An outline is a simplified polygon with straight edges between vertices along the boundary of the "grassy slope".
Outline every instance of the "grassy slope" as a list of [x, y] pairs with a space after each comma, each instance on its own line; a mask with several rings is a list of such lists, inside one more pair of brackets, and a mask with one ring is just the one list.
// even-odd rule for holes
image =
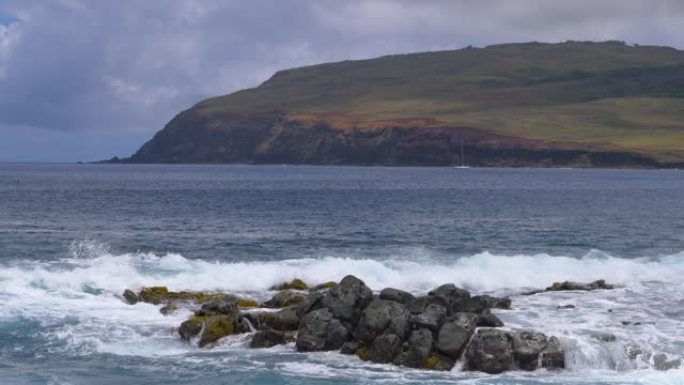
[[333, 114], [352, 124], [362, 124], [369, 121], [414, 118], [432, 118], [444, 126], [465, 126], [525, 138], [576, 143], [578, 147], [590, 145], [611, 149], [618, 148], [651, 154], [662, 160], [684, 159], [684, 51], [663, 47], [635, 47], [617, 43], [575, 43], [549, 44], [529, 43], [416, 54], [390, 56], [368, 60], [332, 63], [281, 71], [259, 87], [204, 101], [195, 107], [198, 112], [218, 120], [227, 114], [272, 111], [284, 111], [290, 114], [319, 114], [322, 120]]

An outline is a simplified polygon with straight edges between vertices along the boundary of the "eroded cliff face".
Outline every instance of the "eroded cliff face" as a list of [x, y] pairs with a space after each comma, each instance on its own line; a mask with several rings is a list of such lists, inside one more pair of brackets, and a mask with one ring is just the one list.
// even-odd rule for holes
[[684, 96], [684, 51], [663, 47], [630, 46], [619, 42], [567, 42], [557, 44], [535, 43], [499, 45], [479, 48], [389, 56], [375, 59], [329, 63], [280, 71], [258, 87], [204, 100], [176, 117], [127, 161], [163, 163], [257, 163], [384, 165], [461, 165], [461, 142], [464, 148], [466, 164], [475, 166], [663, 167], [681, 167], [684, 163], [684, 111], [681, 107]]
[[298, 119], [278, 112], [223, 116], [219, 119], [202, 115], [191, 109], [180, 114], [126, 162], [135, 163], [231, 163], [254, 164], [324, 164], [333, 165], [444, 166], [461, 164], [461, 144], [463, 144], [464, 164], [471, 166], [600, 167], [663, 167], [656, 160], [640, 154], [623, 151], [607, 150], [597, 146], [585, 146], [581, 148], [571, 143], [537, 141], [506, 136], [467, 127], [450, 127], [429, 121], [384, 121], [371, 125], [342, 124], [333, 118], [331, 124], [323, 119]]

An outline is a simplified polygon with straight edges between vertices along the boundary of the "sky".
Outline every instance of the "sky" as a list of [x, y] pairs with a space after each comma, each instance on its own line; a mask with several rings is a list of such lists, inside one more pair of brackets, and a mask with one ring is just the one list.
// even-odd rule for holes
[[510, 42], [584, 40], [622, 40], [630, 43], [664, 45], [684, 49], [684, 1], [678, 0], [299, 0], [0, 0], [0, 162], [64, 162], [87, 161], [129, 156], [179, 112], [206, 98], [260, 85], [277, 70], [324, 62], [375, 57], [390, 54], [450, 49]]

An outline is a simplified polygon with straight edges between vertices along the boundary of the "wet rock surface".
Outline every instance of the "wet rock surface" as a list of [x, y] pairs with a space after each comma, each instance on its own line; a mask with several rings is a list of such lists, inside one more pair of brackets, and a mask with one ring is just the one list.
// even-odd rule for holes
[[267, 327], [264, 327], [253, 335], [252, 339], [250, 343], [250, 347], [255, 348], [267, 348], [291, 342], [293, 342], [295, 339], [294, 333], [275, 330], [271, 329]]
[[273, 296], [270, 300], [263, 303], [261, 307], [272, 308], [280, 308], [292, 306], [302, 302], [307, 296], [306, 292], [296, 290], [288, 289], [279, 292]]
[[607, 283], [603, 279], [587, 283], [582, 283], [569, 281], [559, 282], [555, 282], [550, 286], [545, 289], [541, 290], [535, 290], [528, 292], [522, 294], [526, 295], [531, 295], [543, 293], [547, 292], [568, 291], [582, 291], [605, 290], [611, 290], [615, 288], [615, 286]]
[[457, 313], [448, 321], [443, 324], [439, 331], [435, 348], [441, 353], [455, 360], [460, 357], [474, 332], [478, 321], [478, 315], [473, 313]]
[[[353, 276], [346, 276], [339, 283], [331, 282], [315, 287], [297, 279], [272, 288], [279, 291], [261, 305], [262, 309], [248, 309], [259, 304], [225, 293], [173, 292], [163, 287], [145, 288], [138, 293], [128, 290], [122, 296], [127, 303], [146, 302], [161, 305], [166, 308], [192, 305], [195, 314], [180, 325], [178, 332], [182, 339], [204, 347], [233, 334], [252, 333], [249, 345], [254, 348], [265, 348], [294, 342], [295, 350], [302, 352], [337, 351], [373, 362], [430, 370], [447, 371], [453, 369], [457, 361], [463, 361], [463, 369], [497, 374], [507, 370], [534, 370], [540, 368], [563, 368], [565, 364], [565, 352], [557, 338], [531, 331], [515, 331], [500, 329], [505, 325], [490, 309], [511, 309], [511, 299], [485, 295], [471, 296], [469, 292], [452, 284], [445, 284], [419, 297], [407, 292], [393, 288], [382, 289], [377, 295], [361, 280]], [[665, 368], [677, 366], [678, 362], [658, 356], [658, 364]], [[604, 288], [609, 286], [598, 281], [587, 286]], [[566, 288], [578, 286], [563, 283], [555, 286]]]
[[497, 374], [503, 372], [512, 368], [513, 360], [513, 350], [510, 335], [506, 331], [490, 329], [479, 330], [472, 340], [466, 352], [467, 366], [468, 370], [482, 371], [491, 374]]
[[390, 288], [386, 288], [381, 291], [379, 295], [379, 299], [398, 302], [405, 305], [409, 303], [416, 298], [410, 293], [398, 289]]
[[349, 332], [339, 319], [334, 318], [332, 313], [327, 307], [312, 311], [305, 316], [301, 320], [297, 335], [296, 345], [297, 351], [323, 351], [340, 349], [350, 338]]

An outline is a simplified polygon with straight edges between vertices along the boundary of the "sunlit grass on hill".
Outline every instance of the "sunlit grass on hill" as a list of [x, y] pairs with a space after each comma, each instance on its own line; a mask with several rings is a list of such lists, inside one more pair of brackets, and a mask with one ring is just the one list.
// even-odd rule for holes
[[526, 43], [382, 57], [376, 59], [330, 63], [281, 71], [258, 87], [203, 101], [194, 108], [198, 114], [217, 120], [236, 114], [276, 112], [292, 116], [317, 115], [322, 120], [335, 117], [331, 124], [355, 125], [379, 120], [386, 121], [405, 119], [450, 127], [467, 127], [516, 137], [605, 148], [617, 148], [647, 153], [662, 159], [684, 157], [684, 52], [668, 47], [632, 46], [617, 42], [569, 42], [558, 44]]

